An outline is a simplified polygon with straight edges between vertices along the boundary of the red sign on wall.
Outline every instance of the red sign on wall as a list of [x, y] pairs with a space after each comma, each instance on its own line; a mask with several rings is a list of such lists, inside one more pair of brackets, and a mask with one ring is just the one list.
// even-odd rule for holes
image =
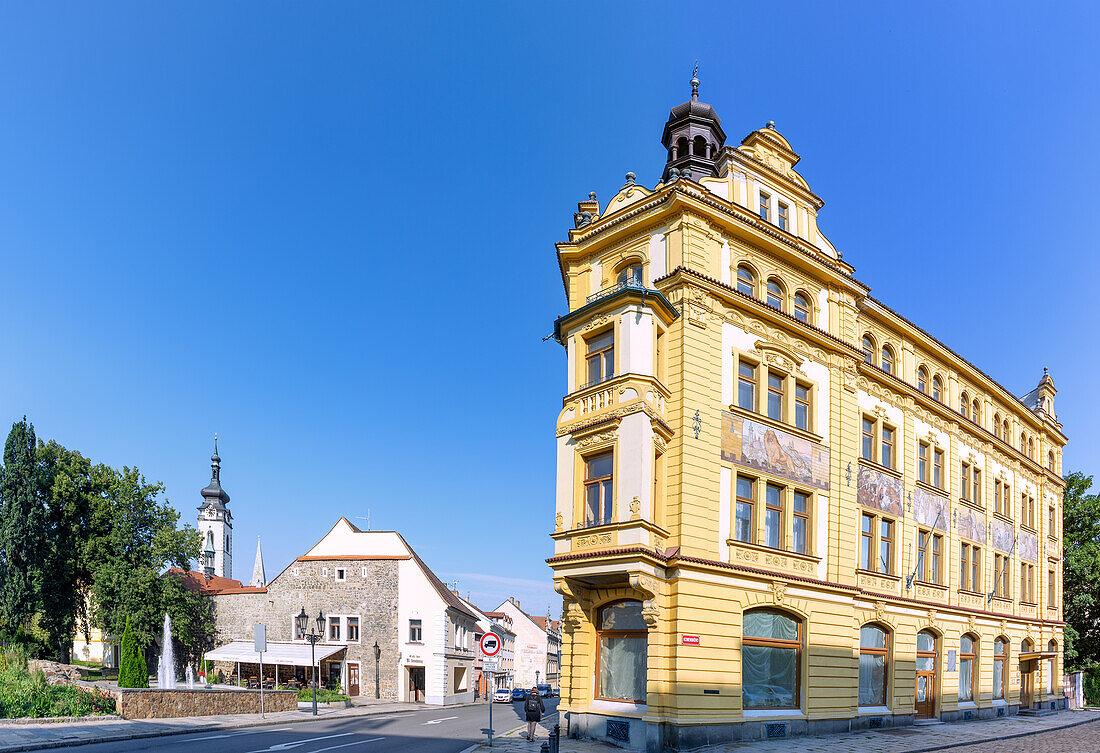
[[700, 640], [699, 636], [695, 635], [682, 635], [682, 645], [700, 645]]

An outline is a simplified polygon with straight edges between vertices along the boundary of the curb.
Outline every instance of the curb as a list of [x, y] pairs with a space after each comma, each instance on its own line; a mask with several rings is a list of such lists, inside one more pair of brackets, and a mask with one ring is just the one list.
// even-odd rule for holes
[[[388, 709], [381, 709], [367, 713], [340, 714], [314, 717], [310, 715], [300, 719], [264, 719], [229, 725], [222, 725], [214, 723], [183, 729], [170, 729], [101, 736], [88, 739], [72, 739], [43, 741], [4, 746], [0, 746], [0, 753], [15, 753], [21, 751], [43, 750], [92, 744], [120, 742], [157, 737], [174, 736], [207, 732], [292, 724], [377, 715], [388, 713], [408, 713], [430, 709], [435, 707], [398, 710]], [[479, 702], [474, 702], [439, 708], [455, 708], [475, 705]]]

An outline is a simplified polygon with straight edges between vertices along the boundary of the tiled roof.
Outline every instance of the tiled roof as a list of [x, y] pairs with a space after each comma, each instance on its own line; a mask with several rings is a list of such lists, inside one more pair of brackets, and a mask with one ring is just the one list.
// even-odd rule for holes
[[241, 581], [219, 576], [207, 576], [203, 573], [193, 570], [185, 571], [178, 567], [171, 567], [166, 574], [180, 578], [185, 588], [191, 591], [198, 591], [205, 594], [218, 595], [236, 593], [267, 593], [267, 588], [244, 586]]

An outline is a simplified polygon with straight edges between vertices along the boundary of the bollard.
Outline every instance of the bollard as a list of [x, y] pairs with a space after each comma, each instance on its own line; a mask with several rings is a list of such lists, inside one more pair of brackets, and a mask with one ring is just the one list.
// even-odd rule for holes
[[556, 723], [549, 737], [550, 750], [549, 753], [559, 753], [560, 745], [560, 726]]
[[540, 753], [549, 753], [550, 750], [549, 745], [547, 742], [543, 742], [540, 747]]

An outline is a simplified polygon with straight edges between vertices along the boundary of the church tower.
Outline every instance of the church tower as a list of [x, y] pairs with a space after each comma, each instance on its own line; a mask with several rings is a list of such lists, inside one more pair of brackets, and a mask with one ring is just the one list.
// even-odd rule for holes
[[232, 578], [232, 515], [227, 506], [231, 498], [220, 485], [220, 458], [217, 451], [217, 442], [215, 437], [214, 453], [211, 457], [212, 465], [212, 478], [207, 487], [202, 490], [203, 503], [198, 508], [198, 529], [203, 537], [203, 544], [200, 560], [207, 576], [216, 576]]

